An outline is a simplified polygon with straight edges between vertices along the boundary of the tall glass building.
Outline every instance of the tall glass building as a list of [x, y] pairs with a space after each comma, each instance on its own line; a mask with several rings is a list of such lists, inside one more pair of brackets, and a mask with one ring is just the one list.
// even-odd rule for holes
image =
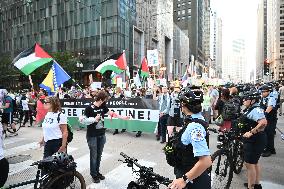
[[93, 69], [93, 65], [98, 63], [101, 60], [111, 55], [125, 50], [128, 62], [132, 63], [133, 45], [133, 26], [135, 23], [136, 8], [135, 0], [6, 0], [0, 1], [0, 55], [10, 55], [12, 58], [25, 49], [30, 47], [37, 41], [47, 52], [70, 51], [76, 55], [81, 54], [86, 62], [83, 69]]

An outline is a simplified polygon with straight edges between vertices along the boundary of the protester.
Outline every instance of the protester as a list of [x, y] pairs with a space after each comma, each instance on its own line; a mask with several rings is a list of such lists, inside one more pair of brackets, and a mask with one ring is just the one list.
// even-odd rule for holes
[[68, 135], [67, 124], [67, 117], [62, 113], [61, 112], [61, 107], [59, 99], [56, 97], [46, 97], [43, 103], [44, 103], [44, 108], [48, 111], [46, 115], [42, 124], [43, 132], [43, 137], [41, 141], [39, 142], [40, 146], [44, 146], [44, 153], [43, 157], [45, 158], [52, 155], [57, 152], [66, 152], [67, 150], [67, 139]]
[[94, 118], [94, 122], [88, 125], [87, 128], [87, 140], [90, 152], [90, 173], [93, 179], [94, 183], [98, 183], [101, 181], [99, 180], [104, 180], [105, 178], [100, 172], [100, 164], [104, 146], [106, 142], [105, 130], [104, 125], [104, 118], [107, 114], [111, 117], [113, 117], [127, 120], [130, 118], [128, 117], [120, 116], [114, 112], [109, 110], [106, 105], [106, 102], [109, 98], [108, 94], [104, 91], [100, 91], [95, 98], [95, 99], [94, 103], [89, 106], [85, 109], [84, 113], [87, 118]]
[[[218, 114], [217, 114], [218, 116], [216, 117], [222, 116], [223, 118], [224, 107], [225, 103], [229, 101], [230, 99], [230, 93], [229, 89], [223, 89], [221, 93], [221, 98], [219, 98], [216, 104], [215, 109], [216, 111], [217, 109]], [[223, 125], [218, 129], [222, 131], [229, 130], [231, 129], [231, 121], [229, 120], [224, 120]]]
[[171, 100], [171, 98], [169, 94], [168, 95], [168, 90], [166, 86], [162, 87], [162, 94], [160, 95], [158, 100], [159, 104], [159, 109], [160, 113], [159, 116], [158, 131], [157, 140], [160, 140], [161, 137], [161, 142], [159, 143], [164, 143], [166, 142], [167, 126], [168, 119], [169, 115]]
[[171, 137], [174, 131], [179, 131], [179, 129], [183, 126], [182, 119], [182, 115], [181, 111], [180, 102], [178, 98], [179, 92], [180, 92], [180, 88], [178, 87], [176, 87], [172, 90], [174, 90], [171, 94], [171, 103], [170, 107], [169, 116], [168, 120], [167, 125], [168, 136]]
[[10, 124], [12, 128], [14, 133], [10, 135], [13, 136], [17, 136], [18, 134], [16, 130], [16, 127], [13, 118], [13, 113], [16, 107], [14, 107], [13, 99], [10, 95], [9, 97], [8, 93], [6, 89], [4, 92], [4, 101], [0, 109], [3, 109], [2, 120], [3, 128], [5, 137], [7, 135], [6, 131], [9, 124]]
[[37, 126], [41, 126], [42, 122], [43, 121], [46, 114], [47, 114], [47, 110], [44, 107], [44, 101], [46, 97], [46, 94], [45, 96], [44, 92], [41, 91], [39, 94], [38, 101], [37, 99], [36, 106], [36, 124]]

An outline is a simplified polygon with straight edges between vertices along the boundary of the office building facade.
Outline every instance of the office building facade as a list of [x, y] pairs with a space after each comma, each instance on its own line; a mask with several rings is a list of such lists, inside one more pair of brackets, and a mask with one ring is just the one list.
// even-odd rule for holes
[[1, 21], [0, 34], [0, 55], [9, 54], [12, 58], [25, 49], [30, 47], [36, 42], [42, 45], [45, 50], [50, 53], [54, 52], [67, 51], [73, 52], [75, 57], [80, 54], [84, 60], [84, 69], [93, 69], [93, 65], [98, 63], [105, 58], [111, 55], [125, 50], [128, 62], [131, 63], [133, 57], [129, 55], [133, 53], [133, 25], [135, 25], [136, 5], [136, 0], [87, 0], [83, 1], [71, 0], [13, 0], [9, 1], [1, 1], [0, 6], [1, 6], [0, 17]]

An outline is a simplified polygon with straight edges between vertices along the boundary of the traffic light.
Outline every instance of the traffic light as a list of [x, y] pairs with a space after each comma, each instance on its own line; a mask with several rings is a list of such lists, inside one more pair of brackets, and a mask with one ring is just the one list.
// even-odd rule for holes
[[264, 61], [264, 75], [268, 76], [269, 74], [269, 63], [267, 59]]

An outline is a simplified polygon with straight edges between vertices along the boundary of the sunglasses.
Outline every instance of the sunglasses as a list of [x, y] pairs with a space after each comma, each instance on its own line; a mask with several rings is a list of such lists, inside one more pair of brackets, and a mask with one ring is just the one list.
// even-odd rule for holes
[[49, 102], [51, 101], [45, 101], [42, 103], [47, 104], [51, 103]]

